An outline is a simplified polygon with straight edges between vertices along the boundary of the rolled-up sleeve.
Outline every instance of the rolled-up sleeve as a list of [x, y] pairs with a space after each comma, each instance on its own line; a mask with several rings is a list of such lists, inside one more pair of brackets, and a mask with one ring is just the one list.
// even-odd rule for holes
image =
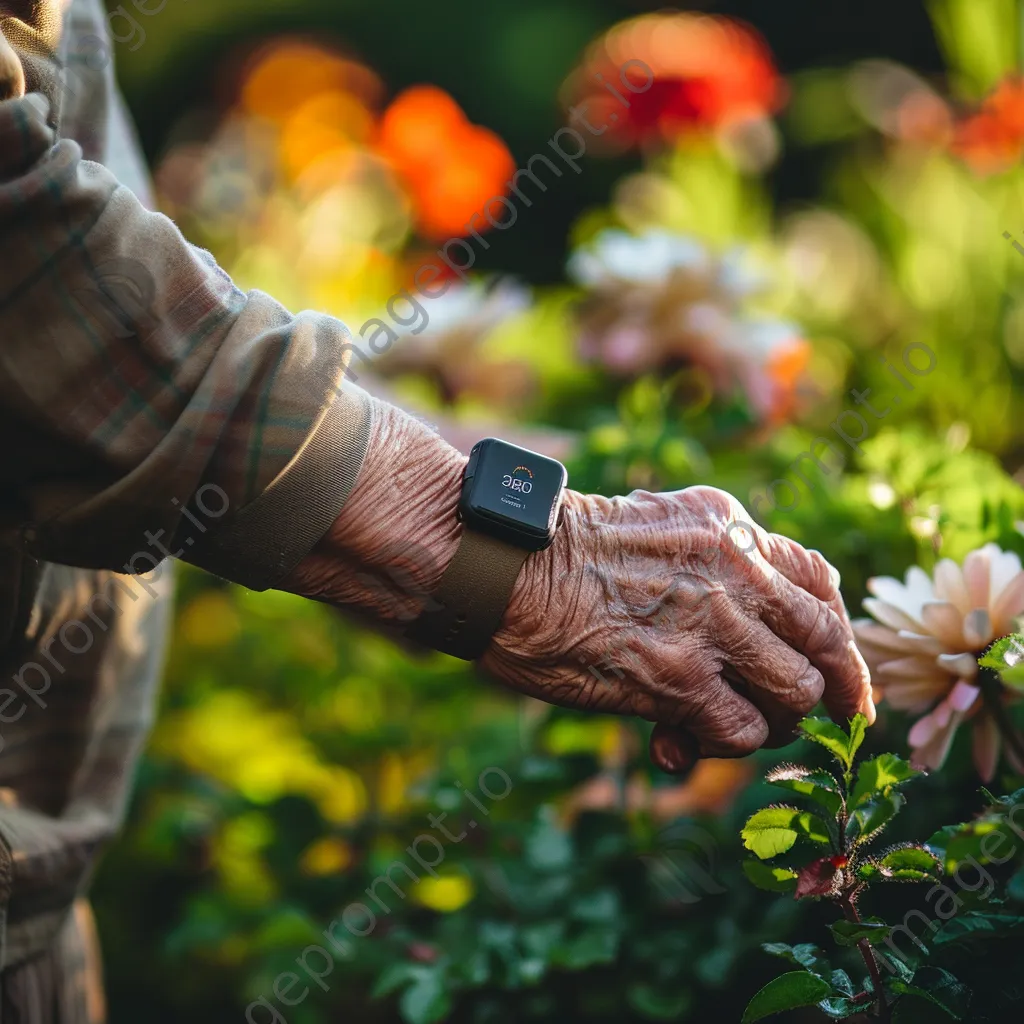
[[345, 325], [330, 317], [309, 312], [293, 315], [264, 293], [239, 291], [208, 253], [188, 244], [168, 218], [148, 211], [102, 166], [84, 160], [74, 141], [54, 141], [38, 96], [0, 104], [0, 514], [20, 524], [29, 553], [51, 562], [132, 572], [147, 571], [151, 562], [173, 554], [258, 590], [271, 587], [293, 568], [332, 524], [354, 485], [369, 437], [371, 402], [346, 376], [353, 345]]

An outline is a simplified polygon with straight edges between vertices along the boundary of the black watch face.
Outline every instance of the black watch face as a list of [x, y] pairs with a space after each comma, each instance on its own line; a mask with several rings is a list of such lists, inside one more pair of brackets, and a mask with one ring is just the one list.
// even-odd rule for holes
[[537, 549], [547, 546], [554, 537], [557, 515], [566, 481], [566, 469], [557, 461], [497, 439], [487, 438], [473, 447], [465, 474], [460, 512], [468, 525], [520, 546]]

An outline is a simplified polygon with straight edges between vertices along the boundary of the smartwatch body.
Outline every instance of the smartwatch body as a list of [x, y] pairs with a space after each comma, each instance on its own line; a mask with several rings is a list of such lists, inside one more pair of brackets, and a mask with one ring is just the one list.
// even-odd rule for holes
[[520, 570], [528, 555], [551, 545], [558, 526], [567, 475], [564, 465], [555, 460], [496, 438], [484, 438], [472, 448], [463, 478], [458, 514], [464, 528], [459, 547], [423, 613], [408, 630], [411, 639], [470, 661], [482, 655], [501, 621]]

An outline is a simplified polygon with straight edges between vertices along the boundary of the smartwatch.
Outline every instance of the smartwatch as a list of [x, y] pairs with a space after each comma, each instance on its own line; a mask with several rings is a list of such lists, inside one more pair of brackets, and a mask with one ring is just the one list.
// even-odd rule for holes
[[557, 461], [496, 438], [486, 438], [473, 445], [464, 474], [457, 514], [463, 525], [462, 539], [427, 607], [406, 632], [412, 640], [470, 661], [483, 655], [504, 614], [523, 563], [530, 554], [548, 547], [555, 538], [567, 476], [566, 468]]

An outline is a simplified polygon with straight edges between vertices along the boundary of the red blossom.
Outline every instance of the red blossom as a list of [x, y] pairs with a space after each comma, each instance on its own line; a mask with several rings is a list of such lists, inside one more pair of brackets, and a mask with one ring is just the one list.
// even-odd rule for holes
[[766, 43], [753, 28], [729, 18], [688, 13], [659, 13], [646, 15], [620, 23], [595, 42], [567, 83], [566, 99], [597, 131], [603, 124], [607, 128], [594, 137], [595, 144], [623, 147], [652, 142], [671, 142], [686, 132], [714, 130], [735, 122], [769, 116], [782, 106], [786, 91]]

